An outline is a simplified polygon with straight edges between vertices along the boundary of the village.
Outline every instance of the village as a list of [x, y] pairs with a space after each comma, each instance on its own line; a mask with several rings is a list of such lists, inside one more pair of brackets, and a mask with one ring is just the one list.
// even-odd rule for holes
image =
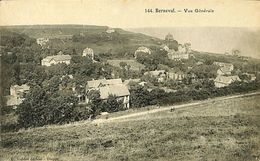
[[[4, 92], [6, 107], [15, 111], [21, 125], [26, 127], [69, 122], [92, 119], [100, 115], [144, 107], [151, 106], [159, 107], [163, 105], [169, 106], [177, 103], [201, 100], [257, 89], [259, 80], [259, 75], [257, 60], [241, 55], [239, 50], [232, 49], [229, 53], [214, 54], [196, 51], [189, 42], [179, 43], [171, 33], [166, 34], [163, 39], [156, 38], [111, 27], [91, 27], [87, 29], [79, 29], [70, 34], [55, 27], [58, 34], [40, 37], [36, 34], [34, 38], [9, 31], [4, 33], [1, 56], [8, 67], [5, 71], [6, 77]], [[45, 30], [39, 29], [42, 34], [49, 34]], [[38, 118], [31, 122], [30, 118]], [[16, 42], [17, 46], [10, 42]]]
[[157, 0], [142, 1], [136, 0], [61, 0], [57, 1], [45, 0], [4, 0], [0, 1], [0, 157], [0, 161], [199, 161], [260, 161], [260, 23], [259, 19], [260, 1], [236, 1], [212, 0], [205, 2], [170, 0], [161, 1]]
[[[177, 45], [177, 50], [169, 47], [174, 40], [173, 36], [169, 33], [165, 37], [164, 43], [159, 46], [160, 50], [166, 53], [167, 59], [177, 62], [181, 62], [183, 65], [183, 61], [194, 60], [193, 64], [183, 71], [176, 67], [172, 68], [166, 65], [160, 64], [162, 66], [154, 70], [146, 70], [142, 75], [144, 76], [137, 78], [122, 79], [112, 71], [110, 78], [95, 79], [85, 82], [85, 88], [83, 93], [77, 93], [76, 90], [75, 84], [71, 84], [71, 90], [78, 98], [80, 104], [88, 104], [89, 102], [88, 93], [92, 90], [100, 91], [100, 96], [102, 100], [108, 99], [109, 95], [115, 96], [118, 100], [122, 100], [124, 108], [126, 109], [130, 108], [130, 93], [129, 91], [132, 83], [145, 87], [149, 92], [156, 88], [163, 89], [166, 93], [179, 91], [177, 89], [171, 88], [166, 84], [170, 82], [175, 82], [181, 84], [189, 78], [191, 82], [195, 83], [202, 79], [192, 71], [192, 69], [205, 64], [205, 60], [201, 59], [196, 59], [193, 53], [190, 43], [180, 44]], [[248, 79], [241, 79], [238, 75], [238, 71], [232, 63], [220, 62], [215, 61], [211, 65], [216, 67], [216, 72], [215, 77], [207, 78], [203, 78], [213, 81], [216, 88], [228, 87], [231, 83], [244, 81], [246, 82], [255, 81], [256, 77], [255, 73], [241, 73]], [[128, 60], [107, 60], [108, 63], [116, 68], [122, 67], [123, 69], [130, 68], [129, 70], [134, 70], [140, 72], [146, 67], [137, 61], [139, 57], [143, 56], [148, 57], [153, 53], [150, 48], [143, 46], [139, 46], [133, 54], [133, 58]], [[18, 84], [10, 86], [10, 94], [7, 98], [7, 106], [17, 107], [18, 105], [22, 103], [30, 89], [29, 85], [25, 84], [17, 85]], [[41, 65], [47, 68], [59, 64], [65, 64], [69, 66], [71, 63], [72, 56], [68, 54], [65, 54], [61, 51], [54, 55], [45, 57], [41, 61]], [[94, 63], [102, 63], [95, 60], [95, 53], [93, 49], [87, 46], [82, 52], [82, 57], [86, 57]], [[37, 38], [37, 44], [44, 48], [48, 46], [49, 38]], [[108, 28], [106, 32], [110, 34], [116, 31], [114, 29]], [[60, 79], [66, 76], [73, 80], [73, 74], [68, 75], [63, 75]], [[139, 67], [134, 68], [136, 63]], [[155, 79], [155, 83], [150, 81]]]

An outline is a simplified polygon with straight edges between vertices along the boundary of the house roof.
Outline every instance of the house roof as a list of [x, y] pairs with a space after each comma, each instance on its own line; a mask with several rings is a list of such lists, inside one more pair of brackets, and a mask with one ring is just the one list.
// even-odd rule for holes
[[220, 62], [215, 62], [212, 64], [217, 65], [221, 67], [225, 67], [232, 68], [233, 66], [234, 65], [230, 63]]
[[103, 79], [88, 81], [87, 83], [88, 87], [93, 88], [98, 88], [100, 84], [108, 85], [121, 84], [122, 84], [122, 79], [120, 78], [118, 79], [108, 79], [110, 80]]
[[93, 51], [93, 49], [87, 47], [87, 49], [86, 47], [83, 51], [83, 53], [92, 53]]
[[17, 91], [26, 91], [30, 89], [30, 87], [28, 85], [24, 84], [20, 86], [19, 85], [15, 85], [11, 86], [11, 88]]
[[219, 69], [220, 70], [224, 73], [228, 73], [232, 71], [232, 68], [229, 66], [224, 66]]
[[233, 69], [233, 64], [229, 63], [219, 62], [215, 62], [212, 64], [220, 66], [220, 69], [219, 70], [224, 73], [228, 73], [232, 71]]
[[114, 95], [118, 97], [120, 97], [130, 95], [130, 93], [126, 85], [122, 84], [112, 84], [114, 85], [103, 86], [105, 87], [100, 87], [99, 92], [100, 90], [100, 98], [102, 99], [106, 99], [110, 96], [108, 95]]
[[139, 52], [143, 52], [146, 53], [151, 54], [151, 50], [149, 48], [142, 46], [141, 47], [137, 47], [139, 48], [135, 51], [135, 53]]
[[229, 84], [235, 81], [241, 81], [239, 77], [237, 75], [233, 76], [225, 76], [219, 75], [219, 77], [218, 75], [214, 81], [217, 82], [225, 84]]
[[50, 61], [53, 60], [58, 61], [62, 61], [71, 60], [71, 56], [69, 55], [56, 55], [52, 56], [48, 56], [42, 60], [46, 61]]

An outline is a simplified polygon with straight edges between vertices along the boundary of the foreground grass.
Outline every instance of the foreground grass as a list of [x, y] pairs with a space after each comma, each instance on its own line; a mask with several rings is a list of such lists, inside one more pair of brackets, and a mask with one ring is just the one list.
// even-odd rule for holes
[[52, 126], [19, 131], [19, 132], [1, 134], [1, 144], [2, 146], [0, 156], [3, 160], [45, 160], [129, 160], [237, 160], [259, 160], [260, 156], [260, 137], [259, 133], [260, 129], [260, 95], [241, 98], [216, 101], [190, 107], [178, 109], [172, 112], [170, 110], [139, 116], [124, 119], [111, 122], [97, 124], [89, 122], [85, 122], [77, 124], [58, 126]]

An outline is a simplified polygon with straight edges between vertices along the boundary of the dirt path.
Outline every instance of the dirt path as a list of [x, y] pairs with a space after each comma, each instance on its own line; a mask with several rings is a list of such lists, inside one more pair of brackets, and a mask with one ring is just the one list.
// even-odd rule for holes
[[170, 110], [174, 108], [175, 109], [176, 109], [193, 106], [197, 105], [201, 105], [207, 103], [218, 101], [229, 100], [229, 99], [240, 98], [249, 96], [258, 95], [260, 94], [260, 90], [259, 92], [250, 93], [246, 94], [243, 94], [231, 96], [227, 96], [210, 99], [205, 100], [196, 102], [179, 105], [166, 106], [162, 106], [162, 107], [157, 109], [153, 109], [148, 111], [139, 112], [131, 114], [128, 114], [121, 116], [105, 119], [97, 119], [93, 121], [92, 122], [92, 123], [97, 124], [103, 123], [107, 123], [116, 121], [117, 122], [128, 118], [145, 115], [153, 113], [157, 113], [158, 112]]

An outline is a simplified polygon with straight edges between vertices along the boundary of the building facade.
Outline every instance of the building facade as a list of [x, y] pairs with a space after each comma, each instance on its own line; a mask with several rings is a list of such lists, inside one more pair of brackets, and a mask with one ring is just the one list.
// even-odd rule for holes
[[48, 66], [55, 65], [60, 63], [64, 63], [68, 65], [69, 65], [71, 60], [71, 56], [69, 55], [55, 55], [53, 56], [47, 56], [46, 58], [42, 59], [41, 64], [43, 66]]
[[82, 55], [84, 57], [88, 57], [92, 60], [94, 60], [94, 50], [90, 48], [89, 49], [88, 47], [84, 49]]
[[88, 95], [89, 91], [94, 90], [99, 91], [100, 93], [100, 98], [103, 100], [107, 100], [110, 95], [112, 95], [116, 96], [118, 101], [122, 101], [124, 106], [124, 108], [128, 109], [130, 106], [129, 101], [130, 97], [130, 93], [128, 89], [127, 85], [123, 84], [122, 80], [120, 79], [98, 79], [100, 80], [96, 80], [88, 81], [86, 87], [86, 103], [89, 103], [90, 99], [89, 101]]
[[241, 80], [237, 75], [233, 76], [227, 76], [219, 75], [219, 77], [218, 75], [214, 81], [214, 83], [215, 87], [219, 88], [228, 86], [232, 83], [236, 81], [239, 81], [240, 83]]

